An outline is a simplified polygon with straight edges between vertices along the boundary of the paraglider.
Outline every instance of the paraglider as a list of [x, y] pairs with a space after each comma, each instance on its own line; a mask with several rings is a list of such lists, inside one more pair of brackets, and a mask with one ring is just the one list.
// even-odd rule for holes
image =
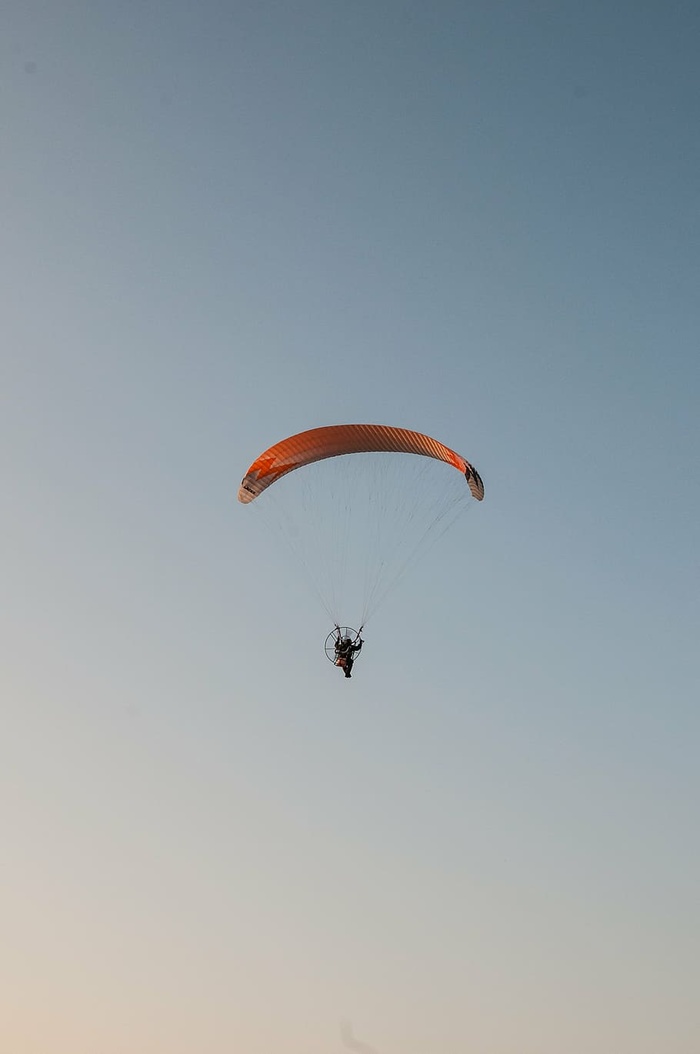
[[[326, 640], [326, 654], [348, 679], [363, 644], [361, 629], [416, 556], [447, 529], [466, 504], [465, 495], [480, 502], [484, 496], [484, 484], [476, 468], [460, 454], [428, 435], [403, 428], [372, 424], [343, 424], [314, 428], [289, 437], [268, 448], [253, 461], [242, 480], [238, 492], [239, 502], [265, 508], [268, 524], [298, 558], [312, 588], [330, 616], [335, 627]], [[349, 604], [352, 592], [361, 611], [360, 630], [340, 626], [341, 605]], [[429, 468], [438, 461], [460, 473], [449, 477], [443, 470]]]
[[473, 497], [480, 501], [484, 496], [483, 482], [475, 468], [463, 457], [434, 439], [415, 431], [387, 426], [366, 424], [328, 426], [312, 429], [287, 438], [266, 450], [252, 463], [241, 483], [238, 493], [238, 500], [243, 503], [250, 503], [267, 488], [289, 472], [321, 460], [347, 454], [370, 452], [393, 452], [420, 455], [447, 462], [464, 474]]

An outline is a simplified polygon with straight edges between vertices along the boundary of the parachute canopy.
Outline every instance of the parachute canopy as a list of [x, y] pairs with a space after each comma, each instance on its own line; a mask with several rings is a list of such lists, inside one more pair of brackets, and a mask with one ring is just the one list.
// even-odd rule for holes
[[[238, 501], [252, 505], [271, 533], [291, 555], [334, 624], [342, 624], [353, 618], [356, 625], [364, 625], [411, 565], [448, 530], [467, 507], [484, 498], [484, 485], [478, 472], [463, 456], [431, 437], [412, 430], [375, 424], [341, 424], [311, 429], [282, 440], [263, 452], [250, 466], [238, 489]], [[269, 494], [257, 500], [269, 487]]]
[[370, 452], [392, 452], [413, 454], [432, 458], [448, 463], [464, 474], [473, 497], [481, 502], [484, 496], [484, 486], [478, 472], [465, 458], [436, 440], [421, 433], [401, 428], [371, 424], [349, 424], [322, 427], [304, 431], [279, 442], [264, 452], [252, 463], [241, 483], [237, 499], [245, 505], [258, 497], [263, 491], [289, 472], [321, 460], [347, 454]]

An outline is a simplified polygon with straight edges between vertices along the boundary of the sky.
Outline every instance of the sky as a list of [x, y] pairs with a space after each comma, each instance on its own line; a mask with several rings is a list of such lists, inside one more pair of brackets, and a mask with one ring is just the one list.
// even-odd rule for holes
[[[326, 1054], [351, 1049], [397, 1054], [686, 1054], [698, 1049], [699, 726], [700, 240], [700, 8], [687, 2], [240, 0], [236, 2], [5, 0], [0, 37], [1, 207], [0, 488], [0, 1048], [10, 1054]], [[350, 683], [323, 658], [328, 616], [235, 493], [246, 467], [269, 444], [308, 427], [350, 421], [389, 423], [430, 433], [474, 461], [487, 494], [412, 570], [373, 619]]]

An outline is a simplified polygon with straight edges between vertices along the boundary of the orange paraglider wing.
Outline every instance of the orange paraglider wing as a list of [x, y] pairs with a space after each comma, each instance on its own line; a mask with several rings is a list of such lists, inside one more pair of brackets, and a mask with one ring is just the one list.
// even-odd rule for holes
[[249, 468], [241, 483], [238, 493], [238, 501], [248, 504], [284, 475], [296, 469], [321, 460], [342, 455], [365, 452], [398, 452], [430, 457], [451, 465], [464, 474], [473, 497], [481, 502], [484, 496], [484, 486], [478, 472], [465, 458], [436, 440], [421, 433], [401, 428], [371, 424], [348, 424], [321, 427], [302, 432], [281, 441], [262, 453]]

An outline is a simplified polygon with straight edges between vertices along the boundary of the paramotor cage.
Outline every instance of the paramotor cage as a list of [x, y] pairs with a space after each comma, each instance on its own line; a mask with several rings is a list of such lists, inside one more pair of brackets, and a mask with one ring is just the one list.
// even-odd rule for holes
[[[324, 648], [326, 656], [334, 665], [344, 667], [345, 661], [343, 657], [338, 655], [336, 644], [343, 639], [348, 638], [355, 644], [359, 642], [361, 630], [356, 630], [352, 627], [340, 626], [336, 626], [326, 638]], [[355, 662], [360, 654], [359, 650], [352, 655]]]

